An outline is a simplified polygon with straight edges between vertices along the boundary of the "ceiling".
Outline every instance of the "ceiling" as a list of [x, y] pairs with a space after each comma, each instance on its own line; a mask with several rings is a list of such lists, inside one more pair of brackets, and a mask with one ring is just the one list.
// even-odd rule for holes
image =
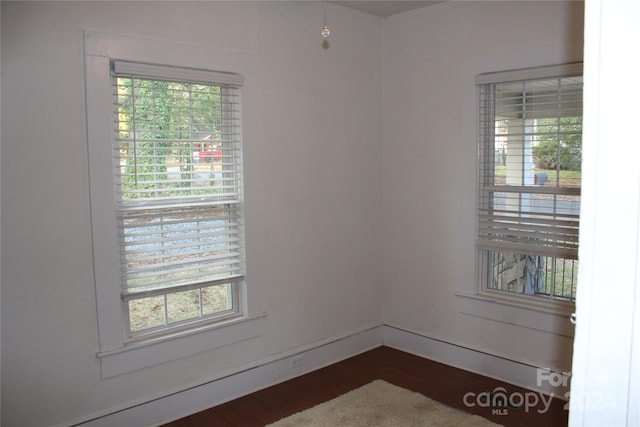
[[380, 17], [385, 17], [411, 10], [445, 2], [447, 0], [433, 1], [411, 0], [381, 0], [375, 1], [361, 0], [331, 1], [328, 2], [367, 13]]

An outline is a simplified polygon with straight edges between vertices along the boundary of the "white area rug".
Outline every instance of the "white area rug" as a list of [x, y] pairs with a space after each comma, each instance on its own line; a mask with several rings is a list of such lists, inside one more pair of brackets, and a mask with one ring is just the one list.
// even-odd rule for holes
[[494, 427], [499, 425], [480, 417], [447, 406], [414, 392], [396, 386], [381, 380], [377, 380], [334, 399], [288, 417], [269, 425], [268, 427], [376, 427]]

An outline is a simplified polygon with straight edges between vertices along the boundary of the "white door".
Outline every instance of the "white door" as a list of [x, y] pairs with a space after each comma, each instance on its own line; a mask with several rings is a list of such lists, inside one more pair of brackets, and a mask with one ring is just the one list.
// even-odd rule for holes
[[585, 14], [584, 104], [583, 157], [579, 284], [576, 297], [577, 320], [574, 346], [569, 426], [640, 426], [640, 128], [640, 97], [637, 89], [640, 69], [640, 0], [586, 0]]

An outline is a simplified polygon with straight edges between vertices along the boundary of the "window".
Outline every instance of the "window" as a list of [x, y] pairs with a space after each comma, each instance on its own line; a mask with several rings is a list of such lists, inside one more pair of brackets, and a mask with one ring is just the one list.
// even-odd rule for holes
[[[261, 337], [266, 314], [263, 307], [264, 291], [260, 286], [248, 286], [246, 260], [261, 246], [257, 203], [245, 203], [244, 193], [257, 195], [257, 146], [258, 133], [257, 94], [257, 60], [254, 55], [104, 33], [85, 31], [84, 36], [88, 169], [95, 295], [101, 376], [107, 378], [204, 352], [245, 343]], [[251, 270], [256, 278], [260, 276], [260, 265]], [[255, 230], [245, 234], [245, 228]]]
[[243, 79], [236, 75], [118, 61], [112, 63], [115, 131], [113, 144], [116, 212], [118, 226], [123, 310], [127, 339], [155, 334], [201, 322], [225, 319], [239, 314], [238, 283], [244, 280], [242, 192], [239, 87]]
[[575, 297], [578, 263], [577, 259], [580, 205], [582, 137], [582, 87], [581, 64], [481, 75], [476, 78], [480, 93], [479, 160], [479, 190], [477, 220], [478, 233], [477, 242], [480, 260], [481, 291], [502, 291], [511, 294], [523, 294], [573, 302]]

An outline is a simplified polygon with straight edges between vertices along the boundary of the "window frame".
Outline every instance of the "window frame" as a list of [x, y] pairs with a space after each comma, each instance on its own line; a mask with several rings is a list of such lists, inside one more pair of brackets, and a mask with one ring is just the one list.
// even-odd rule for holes
[[[477, 240], [476, 248], [478, 267], [476, 277], [477, 282], [476, 287], [477, 294], [500, 299], [512, 304], [517, 302], [523, 298], [523, 302], [548, 309], [549, 305], [555, 305], [560, 309], [565, 310], [575, 306], [575, 302], [552, 296], [545, 297], [539, 294], [510, 293], [506, 291], [493, 288], [489, 288], [489, 262], [492, 256], [491, 252], [496, 252], [501, 244], [481, 243]], [[577, 62], [558, 65], [480, 74], [475, 79], [478, 100], [483, 99], [482, 91], [489, 85], [572, 77], [582, 76], [583, 62]], [[478, 169], [478, 178], [476, 210], [476, 226], [479, 231], [478, 217], [481, 211], [486, 208], [481, 196], [483, 183], [483, 173], [482, 166], [486, 167], [492, 161], [487, 160], [488, 152], [488, 147], [484, 141], [486, 137], [483, 133], [481, 123], [484, 112], [478, 105], [478, 132], [477, 136], [478, 144], [478, 152], [476, 164]], [[554, 247], [548, 247], [546, 256], [551, 256], [556, 259], [563, 259], [560, 254], [566, 252], [577, 252], [577, 248], [572, 250]], [[540, 255], [546, 252], [540, 246], [533, 245], [530, 253]], [[516, 194], [530, 194], [525, 191]], [[480, 236], [478, 230], [475, 236]], [[564, 194], [561, 190], [557, 194]], [[557, 187], [562, 190], [566, 187]], [[577, 229], [572, 232], [577, 233]]]
[[[111, 81], [111, 62], [116, 60], [209, 70], [241, 74], [245, 79], [242, 89], [243, 107], [242, 111], [243, 141], [251, 141], [257, 136], [257, 114], [255, 110], [257, 93], [255, 86], [257, 65], [255, 55], [214, 50], [202, 47], [88, 31], [84, 31], [84, 53], [89, 190], [95, 289], [99, 345], [97, 356], [101, 363], [102, 377], [107, 378], [190, 355], [236, 343], [261, 336], [264, 316], [262, 291], [256, 286], [249, 290], [244, 282], [240, 284], [238, 302], [241, 315], [214, 323], [196, 324], [189, 328], [180, 328], [162, 335], [146, 337], [132, 342], [127, 340], [121, 296], [118, 227], [115, 211], [116, 203], [113, 187], [114, 182], [112, 154], [113, 112]], [[244, 172], [246, 193], [247, 181], [255, 180], [255, 174]], [[245, 202], [245, 229], [251, 216]], [[245, 251], [250, 252], [247, 246], [251, 244], [245, 235]]]
[[[241, 283], [245, 280], [243, 213], [241, 87], [244, 80], [242, 75], [133, 62], [111, 61], [114, 105], [120, 105], [120, 84], [129, 81], [131, 92], [125, 99], [132, 106], [137, 98], [133, 89], [137, 85], [177, 82], [195, 86], [204, 85], [218, 89], [220, 98], [219, 112], [222, 119], [218, 131], [228, 135], [218, 139], [230, 151], [220, 161], [220, 175], [227, 173], [226, 184], [216, 191], [215, 181], [203, 187], [195, 183], [193, 174], [187, 187], [179, 186], [180, 195], [158, 194], [156, 186], [152, 191], [126, 185], [126, 173], [116, 171], [122, 168], [123, 142], [128, 147], [126, 157], [131, 155], [131, 147], [151, 141], [130, 136], [131, 129], [121, 136], [118, 128], [122, 125], [120, 110], [113, 118], [118, 127], [114, 129], [113, 150], [119, 154], [113, 170], [115, 180], [116, 202], [120, 239], [120, 255], [123, 280], [122, 300], [127, 343], [192, 327], [198, 324], [213, 323], [243, 315], [239, 304]], [[188, 223], [193, 227], [193, 220], [186, 221], [182, 212], [188, 216], [196, 214], [209, 222], [228, 222], [227, 218], [232, 214], [234, 221], [224, 228], [222, 260], [234, 266], [233, 271], [206, 276], [196, 270], [189, 270], [198, 274], [197, 281], [184, 282], [173, 278], [173, 284], [157, 284], [150, 291], [140, 284], [128, 283], [130, 278], [148, 274], [148, 266], [136, 265], [129, 269], [128, 245], [138, 246], [138, 239], [126, 244], [127, 217], [136, 217], [145, 224], [141, 230], [138, 223], [132, 227], [140, 238], [152, 240], [147, 250], [163, 253], [153, 271], [154, 276], [172, 275], [174, 271], [164, 252], [164, 245], [174, 245], [177, 238], [181, 246], [185, 235], [170, 233], [159, 242], [156, 231], [149, 231], [150, 226], [158, 220], [163, 224], [170, 214], [171, 222]], [[163, 324], [134, 330], [132, 326], [130, 303], [151, 297], [162, 297]], [[198, 290], [198, 308], [200, 315], [181, 320], [170, 320], [168, 299], [176, 293]], [[202, 313], [202, 290], [209, 286], [228, 286], [227, 295], [232, 307], [208, 314]], [[187, 260], [212, 267], [203, 256], [202, 251], [209, 250], [213, 240], [208, 240], [204, 248], [198, 244], [189, 248], [196, 251]], [[195, 143], [199, 142], [190, 129], [188, 138], [184, 141], [173, 138], [162, 139], [173, 146], [189, 141], [189, 160], [193, 155]], [[176, 190], [170, 179], [152, 173], [153, 183]], [[127, 122], [137, 128], [140, 121], [143, 126], [146, 119], [138, 118], [134, 106], [127, 117]], [[155, 163], [159, 155], [163, 164], [170, 160], [170, 154], [161, 154], [154, 149], [151, 162]], [[197, 196], [192, 192], [202, 188], [212, 192], [208, 195]], [[127, 197], [142, 192], [143, 198]], [[156, 138], [156, 130], [150, 131], [152, 138]], [[141, 249], [137, 246], [133, 251], [140, 254]], [[205, 238], [210, 230], [202, 229]], [[199, 234], [201, 230], [199, 225], [194, 231]], [[224, 241], [231, 238], [238, 243]], [[206, 126], [215, 126], [211, 121]], [[126, 159], [125, 164], [129, 164], [131, 159]]]
[[[455, 292], [457, 309], [461, 314], [566, 337], [573, 338], [576, 328], [568, 319], [575, 310], [575, 303], [522, 294], [514, 294], [485, 288], [486, 282], [481, 279], [488, 274], [488, 265], [475, 243], [477, 233], [477, 207], [479, 203], [479, 182], [473, 181], [476, 198], [471, 216], [474, 226], [469, 229], [469, 254], [475, 257], [475, 267], [469, 270], [469, 274], [473, 273], [472, 281], [460, 283]], [[490, 83], [494, 79], [498, 82], [512, 80], [536, 79], [577, 73], [582, 75], [582, 61], [576, 57], [575, 61], [566, 61], [565, 53], [571, 49], [571, 45], [560, 44], [538, 49], [521, 50], [501, 55], [488, 55], [469, 62], [464, 85], [464, 109], [463, 114], [467, 123], [476, 123], [475, 127], [465, 128], [464, 137], [469, 143], [469, 156], [467, 160], [470, 167], [472, 162], [476, 170], [475, 178], [479, 180], [478, 143], [480, 137], [479, 116], [479, 108], [480, 84]], [[558, 65], [539, 66], [542, 63]], [[468, 102], [472, 95], [475, 102]], [[497, 67], [508, 71], [496, 71]]]

